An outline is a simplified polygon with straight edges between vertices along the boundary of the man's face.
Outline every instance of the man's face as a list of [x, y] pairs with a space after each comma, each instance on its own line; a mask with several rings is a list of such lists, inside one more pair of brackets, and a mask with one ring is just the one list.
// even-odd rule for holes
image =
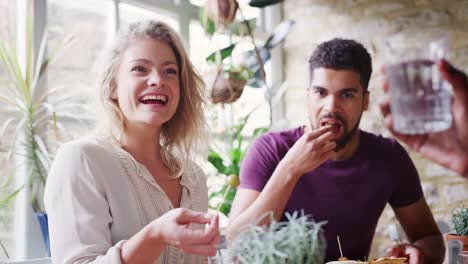
[[334, 140], [337, 144], [336, 152], [343, 149], [349, 141], [355, 135], [358, 128], [362, 113], [368, 106], [369, 92], [363, 93], [363, 87], [360, 81], [360, 75], [354, 71], [348, 70], [335, 70], [328, 68], [318, 68], [314, 69], [310, 87], [307, 92], [308, 104], [308, 110], [311, 126], [314, 130], [322, 126], [331, 125], [334, 136]]

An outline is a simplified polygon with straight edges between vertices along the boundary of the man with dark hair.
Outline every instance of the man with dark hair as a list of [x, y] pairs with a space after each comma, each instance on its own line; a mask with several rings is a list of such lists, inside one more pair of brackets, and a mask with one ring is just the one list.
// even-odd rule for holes
[[[270, 211], [276, 221], [286, 221], [285, 214], [300, 210], [313, 217], [315, 221], [328, 221], [324, 228], [327, 245], [326, 261], [336, 260], [341, 256], [336, 240], [339, 235], [343, 254], [348, 258], [364, 260], [368, 255], [378, 219], [387, 203], [392, 207], [397, 218], [405, 231], [410, 243], [397, 245], [390, 249], [389, 254], [393, 256], [406, 256], [410, 263], [442, 263], [444, 252], [443, 240], [423, 195], [418, 173], [408, 154], [398, 142], [363, 131], [358, 128], [363, 111], [367, 109], [369, 99], [368, 84], [372, 70], [370, 55], [362, 45], [352, 40], [335, 39], [319, 44], [310, 59], [310, 82], [306, 93], [310, 125], [276, 133], [268, 133], [258, 138], [247, 152], [241, 167], [240, 184], [232, 207], [227, 235], [231, 241], [246, 224]], [[263, 219], [258, 225], [269, 224], [270, 219]]]

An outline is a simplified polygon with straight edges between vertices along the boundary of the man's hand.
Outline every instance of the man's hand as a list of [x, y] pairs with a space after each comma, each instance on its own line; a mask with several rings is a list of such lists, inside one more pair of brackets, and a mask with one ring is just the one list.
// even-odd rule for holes
[[304, 134], [292, 147], [281, 161], [281, 164], [283, 164], [291, 170], [296, 175], [301, 176], [321, 165], [324, 162], [334, 157], [335, 155], [334, 149], [336, 148], [336, 143], [332, 141], [333, 135], [331, 131], [331, 127], [320, 127], [319, 129], [304, 132]]
[[[462, 72], [458, 70], [442, 59], [437, 64], [442, 75], [453, 87], [454, 96], [452, 108], [453, 118], [453, 125], [447, 130], [442, 132], [418, 135], [404, 135], [393, 130], [393, 121], [391, 113], [389, 95], [385, 96], [380, 105], [381, 111], [385, 119], [385, 124], [394, 135], [401, 141], [417, 152], [447, 168], [451, 169], [468, 178], [468, 87], [467, 76]], [[386, 80], [384, 86], [384, 90], [387, 94], [389, 88]]]
[[413, 264], [420, 264], [424, 263], [422, 251], [416, 247], [410, 244], [399, 244], [392, 247], [387, 251], [387, 255], [390, 257], [406, 257], [408, 261], [404, 263]]

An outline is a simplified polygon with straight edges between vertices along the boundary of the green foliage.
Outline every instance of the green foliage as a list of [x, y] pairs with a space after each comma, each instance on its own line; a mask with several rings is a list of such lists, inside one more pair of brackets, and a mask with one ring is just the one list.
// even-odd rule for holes
[[[8, 150], [6, 154], [8, 164], [15, 164], [15, 158], [22, 157], [24, 161], [25, 170], [29, 180], [18, 189], [7, 192], [5, 187], [0, 198], [0, 207], [6, 207], [21, 190], [27, 186], [31, 190], [32, 206], [35, 212], [44, 210], [41, 204], [42, 191], [44, 187], [53, 156], [53, 148], [49, 142], [58, 140], [65, 130], [60, 121], [73, 122], [81, 122], [82, 118], [77, 113], [87, 113], [86, 105], [75, 103], [77, 96], [75, 91], [64, 86], [55, 88], [47, 87], [44, 77], [50, 64], [62, 49], [71, 45], [74, 39], [70, 37], [61, 42], [48, 56], [46, 52], [47, 32], [43, 32], [41, 42], [36, 55], [34, 51], [34, 37], [33, 20], [32, 15], [27, 17], [26, 52], [26, 65], [23, 72], [20, 65], [24, 62], [19, 59], [13, 46], [3, 41], [0, 42], [0, 61], [6, 73], [8, 81], [0, 86], [0, 113], [6, 119], [0, 130], [0, 139], [8, 138], [7, 146]], [[3, 182], [8, 185], [11, 176], [3, 176]], [[28, 9], [32, 11], [31, 2]], [[52, 97], [56, 101], [50, 101]]]
[[[219, 191], [216, 191], [210, 194], [209, 199], [220, 198], [221, 202], [214, 208], [223, 213], [224, 215], [229, 216], [232, 202], [236, 193], [236, 189], [229, 186], [227, 180], [230, 175], [240, 175], [240, 164], [246, 152], [248, 147], [242, 134], [242, 132], [251, 115], [258, 107], [255, 108], [243, 118], [241, 118], [240, 122], [229, 129], [226, 135], [229, 138], [227, 151], [223, 152], [212, 147], [209, 152], [208, 160], [216, 169], [219, 175], [226, 178], [226, 182]], [[265, 128], [258, 128], [253, 131], [252, 139], [264, 133], [269, 129]]]
[[205, 12], [205, 8], [200, 8], [199, 11], [199, 19], [200, 23], [203, 27], [206, 33], [211, 37], [214, 33], [216, 29], [214, 21], [213, 21], [207, 16]]
[[249, 5], [253, 7], [264, 8], [264, 7], [276, 4], [282, 2], [282, 0], [251, 0], [249, 3]]
[[[292, 20], [285, 21], [277, 25], [263, 46], [256, 45], [253, 36], [253, 32], [256, 26], [256, 19], [246, 19], [241, 12], [242, 20], [232, 21], [225, 29], [225, 34], [249, 37], [255, 48], [242, 53], [243, 62], [241, 64], [247, 74], [242, 74], [242, 80], [247, 81], [247, 85], [253, 88], [260, 88], [265, 86], [264, 65], [271, 57], [271, 50], [282, 42], [291, 29], [295, 22]], [[223, 62], [227, 59], [231, 58], [234, 49], [237, 43], [234, 43], [212, 53], [205, 59], [209, 63], [215, 63], [219, 64], [225, 73], [231, 73], [232, 64], [227, 66]], [[201, 8], [199, 14], [199, 21], [210, 38], [216, 31], [216, 25], [205, 13], [204, 8]], [[261, 1], [252, 1], [248, 4], [255, 7], [263, 7], [280, 2], [282, 0], [263, 0]]]
[[[299, 216], [298, 211], [292, 215], [286, 214], [288, 221], [284, 222], [276, 222], [271, 213], [261, 217], [256, 222], [249, 225], [242, 232], [233, 242], [229, 252], [232, 263], [247, 264], [266, 264], [309, 263], [313, 264], [318, 263], [324, 263], [326, 242], [323, 233], [322, 227], [326, 222], [316, 223], [303, 213]], [[257, 224], [265, 217], [270, 217], [271, 224], [259, 226]]]
[[295, 23], [295, 21], [290, 19], [290, 20], [283, 21], [283, 22], [276, 26], [271, 35], [265, 43], [264, 46], [265, 49], [271, 49], [282, 43], [285, 38], [290, 31], [292, 27]]
[[[256, 20], [257, 19], [253, 18], [245, 21], [238, 21], [231, 23], [228, 27], [229, 32], [235, 35], [243, 37], [249, 35], [248, 30], [251, 29], [255, 29], [256, 25]], [[248, 26], [246, 24], [247, 22]]]
[[458, 236], [468, 236], [468, 208], [464, 207], [457, 208], [452, 211], [452, 222], [454, 226], [454, 228]]

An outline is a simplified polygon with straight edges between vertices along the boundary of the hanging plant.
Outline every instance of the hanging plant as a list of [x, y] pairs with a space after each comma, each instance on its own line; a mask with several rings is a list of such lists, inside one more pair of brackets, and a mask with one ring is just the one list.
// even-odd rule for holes
[[237, 66], [232, 66], [226, 70], [221, 69], [223, 68], [218, 68], [205, 76], [205, 79], [209, 88], [208, 91], [209, 92], [208, 96], [210, 100], [214, 103], [231, 103], [237, 100], [241, 95], [244, 89], [246, 83], [249, 78], [250, 80], [250, 72], [242, 65]]
[[207, 16], [213, 21], [217, 24], [225, 26], [231, 23], [234, 19], [238, 8], [238, 4], [236, 0], [208, 0], [206, 3]]

